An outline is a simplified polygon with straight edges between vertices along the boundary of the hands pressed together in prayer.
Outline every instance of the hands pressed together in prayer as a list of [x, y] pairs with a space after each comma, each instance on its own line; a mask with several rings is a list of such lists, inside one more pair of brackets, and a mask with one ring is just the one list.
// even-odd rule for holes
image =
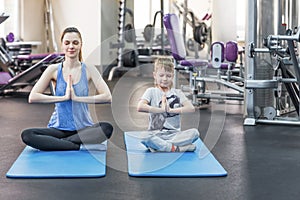
[[67, 85], [64, 98], [66, 100], [71, 100], [76, 101], [77, 97], [73, 87], [73, 82], [72, 77], [73, 76], [69, 75], [67, 81]]
[[166, 95], [164, 94], [162, 97], [162, 102], [161, 107], [163, 110], [162, 111], [167, 113], [171, 111], [171, 109], [168, 103]]

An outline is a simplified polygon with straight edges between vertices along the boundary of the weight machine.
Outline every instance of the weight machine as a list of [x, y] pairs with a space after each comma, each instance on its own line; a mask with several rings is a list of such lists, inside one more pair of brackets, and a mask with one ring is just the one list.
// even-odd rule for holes
[[[168, 41], [165, 35], [164, 24], [163, 26], [164, 6], [164, 0], [160, 0], [160, 10], [156, 11], [154, 15], [153, 23], [151, 24], [147, 24], [144, 29], [143, 34], [143, 38], [144, 36], [145, 43], [149, 43], [148, 47], [145, 46], [147, 45], [139, 45], [143, 48], [139, 48], [139, 51], [143, 52], [146, 48], [146, 52], [149, 57], [150, 57], [154, 54], [165, 55], [166, 53], [165, 48], [168, 44]], [[154, 39], [155, 33], [155, 25], [157, 20], [161, 21], [160, 22], [160, 30], [159, 28], [160, 33]], [[154, 46], [159, 46], [159, 48], [154, 48]], [[157, 18], [158, 15], [160, 15], [160, 18]], [[153, 63], [153, 59], [149, 59], [152, 61]]]
[[[118, 40], [116, 44], [110, 44], [110, 48], [116, 48], [118, 49], [117, 56], [117, 66], [112, 67], [109, 73], [108, 80], [111, 81], [114, 75], [115, 71], [120, 70], [126, 70], [126, 68], [130, 68], [135, 67], [139, 65], [138, 56], [138, 52], [137, 47], [135, 30], [134, 25], [134, 15], [132, 11], [126, 7], [126, 0], [120, 0], [119, 15], [118, 39]], [[133, 49], [125, 49], [125, 42], [129, 43], [133, 43]], [[130, 17], [131, 21], [132, 22], [125, 25], [126, 21], [126, 15], [127, 13]]]
[[[210, 99], [229, 100], [238, 100], [242, 101], [243, 99], [244, 88], [235, 84], [235, 81], [243, 82], [243, 79], [232, 75], [232, 69], [234, 68], [238, 55], [238, 48], [236, 42], [228, 41], [225, 46], [223, 42], [216, 42], [212, 44], [211, 61], [198, 59], [190, 59], [186, 57], [187, 55], [182, 35], [179, 29], [179, 20], [177, 14], [168, 14], [164, 16], [164, 24], [167, 30], [168, 36], [170, 42], [171, 52], [174, 59], [175, 69], [174, 84], [175, 88], [179, 88], [178, 79], [179, 81], [179, 72], [183, 72], [189, 74], [189, 84], [187, 87], [188, 92], [192, 94], [192, 101], [194, 105], [208, 104]], [[212, 83], [219, 88], [215, 91], [206, 91], [206, 83]], [[227, 90], [220, 90], [221, 86], [232, 89], [231, 91]], [[217, 74], [210, 74], [209, 71], [217, 72]], [[181, 87], [182, 91], [187, 89]]]
[[[199, 58], [198, 51], [203, 50], [206, 46], [210, 46], [212, 38], [211, 33], [211, 28], [204, 22], [210, 20], [212, 16], [212, 14], [208, 13], [206, 13], [204, 17], [202, 19], [198, 19], [195, 15], [192, 10], [188, 9], [187, 4], [188, 4], [187, 0], [185, 0], [183, 4], [179, 5], [178, 3], [174, 2], [173, 5], [178, 11], [179, 12], [179, 16], [182, 16], [183, 23], [182, 32], [183, 38], [186, 43], [187, 49], [194, 52], [195, 54], [194, 58]], [[193, 38], [186, 39], [187, 25], [187, 23], [192, 28], [193, 34]]]
[[[248, 0], [248, 25], [247, 40], [248, 48], [246, 48], [246, 64], [245, 89], [245, 116], [244, 125], [255, 125], [258, 123], [300, 125], [299, 108], [299, 103], [300, 95], [299, 91], [300, 81], [300, 71], [298, 57], [298, 44], [300, 41], [300, 29], [296, 28], [297, 22], [297, 16], [298, 2], [295, 0], [288, 0], [280, 2], [274, 1], [270, 1]], [[285, 21], [281, 20], [284, 15]], [[262, 37], [262, 33], [267, 34]], [[268, 10], [272, 7], [275, 9]], [[278, 23], [272, 23], [274, 21]]]
[[[300, 70], [297, 55], [295, 42], [300, 42], [300, 29], [294, 32], [288, 28], [286, 35], [270, 35], [265, 39], [265, 43], [266, 48], [255, 48], [254, 44], [250, 42], [249, 49], [249, 57], [253, 59], [257, 53], [265, 53], [269, 54], [276, 59], [276, 63], [274, 66], [274, 75], [273, 79], [267, 80], [247, 80], [245, 83], [245, 87], [248, 93], [248, 100], [255, 89], [270, 89], [274, 91], [274, 96], [275, 100], [274, 105], [262, 109], [254, 104], [255, 102], [248, 101], [247, 108], [248, 113], [253, 112], [252, 109], [254, 107], [254, 113], [255, 118], [246, 118], [245, 123], [246, 125], [253, 124], [253, 126], [256, 122], [269, 123], [300, 124], [300, 117], [283, 117], [287, 113], [295, 111], [298, 116], [299, 116], [299, 103], [300, 95], [299, 91], [300, 81]], [[247, 75], [250, 79], [251, 76]]]
[[[41, 75], [48, 65], [60, 62], [64, 59], [64, 55], [60, 53], [31, 54], [31, 50], [27, 52], [28, 54], [21, 55], [17, 55], [11, 56], [9, 49], [6, 44], [5, 40], [2, 37], [0, 45], [0, 95], [5, 95], [9, 94], [18, 93], [27, 87], [33, 86]], [[7, 16], [0, 16], [0, 23], [4, 21], [9, 17]], [[26, 66], [23, 64], [26, 63]]]
[[[0, 86], [0, 95], [3, 95], [16, 93], [29, 86], [33, 86], [40, 77], [46, 68], [51, 64], [62, 62], [64, 58], [64, 54], [54, 53], [52, 54], [40, 54], [39, 61], [38, 61], [33, 65], [32, 66], [13, 77], [8, 73], [6, 72], [0, 72], [0, 80], [2, 80]], [[30, 55], [32, 56], [27, 59], [32, 59], [33, 56], [39, 56], [37, 55]]]

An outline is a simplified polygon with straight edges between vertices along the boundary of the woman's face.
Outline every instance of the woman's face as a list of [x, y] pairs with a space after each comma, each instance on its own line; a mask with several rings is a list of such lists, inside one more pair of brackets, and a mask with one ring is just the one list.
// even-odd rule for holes
[[74, 32], [70, 32], [65, 34], [62, 40], [62, 50], [66, 57], [73, 58], [78, 58], [80, 50], [81, 50], [82, 43], [80, 38], [78, 34], [79, 33]]

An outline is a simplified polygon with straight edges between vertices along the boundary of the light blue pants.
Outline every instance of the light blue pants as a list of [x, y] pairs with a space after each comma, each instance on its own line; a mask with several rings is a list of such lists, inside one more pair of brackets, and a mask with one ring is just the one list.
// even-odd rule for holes
[[142, 140], [142, 142], [147, 148], [151, 148], [157, 151], [170, 152], [172, 148], [172, 145], [179, 146], [184, 146], [190, 144], [191, 144], [196, 141], [199, 137], [199, 131], [194, 128], [183, 131], [149, 131], [149, 137], [146, 137], [148, 138]]

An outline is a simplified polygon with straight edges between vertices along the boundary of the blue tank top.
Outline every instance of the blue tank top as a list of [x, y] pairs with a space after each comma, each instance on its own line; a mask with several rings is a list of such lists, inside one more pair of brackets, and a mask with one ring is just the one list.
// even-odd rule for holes
[[[48, 128], [54, 128], [62, 130], [66, 130], [70, 131], [77, 130], [93, 125], [93, 123], [88, 107], [87, 103], [75, 102], [71, 100], [55, 103], [55, 109], [52, 115], [48, 124]], [[74, 91], [77, 96], [88, 96], [89, 91], [88, 82], [86, 74], [86, 65], [82, 63], [81, 69], [81, 74], [80, 81], [73, 85]], [[57, 74], [56, 87], [55, 92], [56, 96], [64, 96], [66, 90], [67, 84], [63, 77], [62, 68], [62, 62], [58, 67]]]

